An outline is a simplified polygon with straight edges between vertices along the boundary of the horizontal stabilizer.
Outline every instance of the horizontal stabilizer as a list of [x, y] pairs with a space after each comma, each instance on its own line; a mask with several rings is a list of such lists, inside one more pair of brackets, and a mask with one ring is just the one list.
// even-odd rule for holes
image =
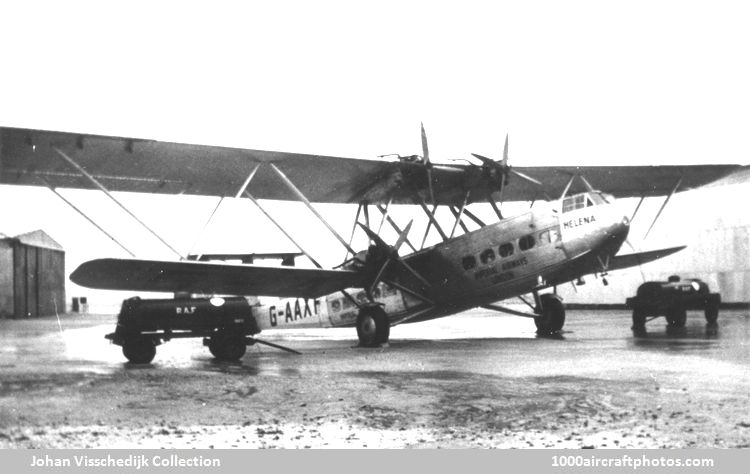
[[347, 288], [363, 286], [363, 279], [360, 273], [347, 270], [306, 269], [291, 267], [274, 267], [179, 261], [167, 261], [116, 259], [98, 259], [83, 263], [70, 276], [71, 281], [81, 286], [94, 289], [163, 292], [182, 292], [202, 294], [246, 295], [315, 298]]
[[686, 246], [679, 246], [664, 249], [614, 256], [609, 263], [608, 270], [611, 271], [627, 268], [644, 264], [670, 255], [686, 248]]

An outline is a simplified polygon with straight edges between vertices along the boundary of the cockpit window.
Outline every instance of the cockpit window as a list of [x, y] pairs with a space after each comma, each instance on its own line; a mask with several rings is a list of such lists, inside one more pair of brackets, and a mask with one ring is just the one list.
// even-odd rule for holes
[[568, 197], [563, 200], [563, 213], [570, 212], [574, 210], [579, 209], [585, 207], [585, 194], [579, 194], [572, 196]]
[[563, 201], [562, 209], [563, 213], [571, 212], [571, 211], [587, 207], [590, 207], [603, 204], [610, 202], [601, 193], [597, 192], [591, 193], [582, 193], [567, 197]]

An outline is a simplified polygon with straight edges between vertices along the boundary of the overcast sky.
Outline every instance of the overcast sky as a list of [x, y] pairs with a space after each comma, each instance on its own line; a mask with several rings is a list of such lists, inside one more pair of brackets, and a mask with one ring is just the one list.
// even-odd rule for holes
[[[369, 2], [334, 1], [214, 2], [5, 2], [0, 5], [0, 125], [58, 130], [367, 158], [386, 153], [420, 153], [419, 123], [425, 122], [433, 161], [467, 157], [470, 151], [500, 157], [505, 132], [510, 133], [511, 165], [750, 163], [750, 60], [750, 16], [744, 2], [574, 1], [409, 2], [404, 0]], [[0, 187], [0, 231], [10, 234], [42, 226], [73, 252], [119, 252], [47, 191]], [[216, 200], [125, 199], [184, 248], [188, 248]], [[72, 195], [116, 230], [127, 221], [100, 197]], [[210, 242], [226, 242], [229, 223], [248, 226], [243, 208], [218, 227]], [[255, 225], [232, 232], [235, 242], [250, 239]], [[125, 230], [125, 237], [141, 241], [141, 236]]]

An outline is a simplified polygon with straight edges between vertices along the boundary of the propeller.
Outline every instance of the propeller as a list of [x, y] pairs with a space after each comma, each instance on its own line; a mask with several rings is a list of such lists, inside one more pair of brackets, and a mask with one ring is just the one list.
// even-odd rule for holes
[[435, 203], [433, 186], [432, 173], [432, 163], [430, 162], [428, 145], [427, 140], [426, 134], [423, 123], [421, 123], [421, 136], [423, 156], [423, 163], [424, 167], [425, 167], [431, 204]]
[[501, 193], [504, 186], [507, 185], [509, 176], [511, 173], [537, 186], [542, 186], [541, 182], [523, 173], [513, 169], [508, 164], [508, 134], [506, 134], [502, 161], [499, 162], [478, 154], [472, 153], [473, 156], [481, 161], [484, 168], [495, 173], [500, 180], [499, 183]]
[[[413, 222], [411, 220], [404, 230], [400, 233], [394, 246], [390, 246], [379, 236], [365, 225], [361, 223], [358, 223], [368, 236], [373, 243], [380, 255], [376, 255], [376, 257], [385, 257], [385, 259], [376, 272], [371, 284], [366, 290], [369, 298], [372, 300], [373, 291], [380, 281], [391, 263], [396, 262], [428, 287], [431, 286], [427, 281], [398, 255], [398, 250], [406, 240]], [[376, 264], [380, 262], [375, 261]]]

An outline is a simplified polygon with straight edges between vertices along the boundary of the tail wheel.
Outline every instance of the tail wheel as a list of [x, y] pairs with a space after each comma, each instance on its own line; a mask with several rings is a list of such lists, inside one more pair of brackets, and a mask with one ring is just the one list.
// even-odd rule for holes
[[361, 309], [357, 319], [357, 333], [361, 347], [375, 347], [388, 342], [390, 330], [390, 322], [386, 313], [381, 307], [377, 307], [365, 308]]
[[154, 359], [156, 352], [156, 346], [153, 340], [149, 338], [141, 336], [126, 339], [123, 344], [122, 349], [124, 355], [132, 364], [145, 364], [149, 363]]
[[219, 360], [224, 360], [231, 361], [240, 359], [246, 354], [246, 343], [244, 335], [239, 332], [228, 330], [218, 330], [211, 336], [208, 344], [209, 350], [214, 357]]
[[646, 318], [645, 314], [642, 310], [638, 309], [634, 309], [632, 317], [633, 324], [632, 329], [637, 331], [639, 330], [641, 331], [645, 329]]
[[562, 330], [565, 322], [565, 308], [560, 298], [552, 294], [540, 295], [540, 300], [542, 308], [539, 312], [539, 316], [534, 319], [538, 334], [549, 334], [556, 333]]
[[719, 306], [718, 302], [707, 302], [705, 309], [705, 318], [708, 324], [713, 325], [717, 323], [718, 317]]
[[686, 309], [678, 308], [671, 308], [666, 312], [666, 317], [669, 327], [676, 328], [681, 328], [685, 326], [686, 322]]

